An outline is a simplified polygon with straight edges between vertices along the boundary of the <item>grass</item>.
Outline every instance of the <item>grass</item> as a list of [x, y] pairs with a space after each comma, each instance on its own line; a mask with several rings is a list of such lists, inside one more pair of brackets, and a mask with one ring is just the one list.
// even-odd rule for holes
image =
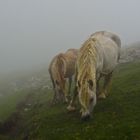
[[92, 117], [88, 122], [82, 122], [80, 118], [80, 114], [78, 108], [75, 112], [69, 113], [66, 109], [67, 104], [59, 103], [50, 107], [50, 100], [52, 97], [52, 90], [43, 91], [37, 90], [32, 92], [31, 97], [27, 100], [31, 105], [28, 110], [29, 111], [24, 111], [25, 108], [21, 109], [20, 113], [22, 117], [17, 126], [16, 133], [12, 139], [20, 140], [24, 139], [35, 140], [94, 140], [139, 140], [140, 138], [139, 131], [140, 133], [140, 62], [136, 62], [132, 63], [128, 63], [119, 65], [113, 77], [112, 86], [109, 97], [107, 99], [98, 101], [96, 106], [93, 112]]
[[4, 96], [0, 98], [0, 121], [2, 122], [6, 120], [12, 113], [16, 111], [16, 105], [23, 100], [23, 99], [26, 95], [25, 93], [17, 92], [15, 93]]

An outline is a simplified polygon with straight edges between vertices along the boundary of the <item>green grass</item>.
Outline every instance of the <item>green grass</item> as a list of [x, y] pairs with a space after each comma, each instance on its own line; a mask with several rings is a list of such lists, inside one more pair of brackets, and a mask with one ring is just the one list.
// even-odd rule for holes
[[32, 104], [27, 112], [21, 110], [22, 118], [20, 122], [17, 127], [17, 132], [15, 135], [15, 139], [20, 140], [27, 138], [30, 140], [139, 140], [140, 138], [140, 78], [140, 62], [136, 62], [132, 63], [123, 64], [119, 65], [114, 74], [112, 83], [112, 87], [108, 99], [98, 101], [96, 106], [93, 112], [92, 117], [89, 121], [83, 122], [80, 118], [80, 114], [78, 108], [75, 112], [69, 113], [66, 109], [67, 105], [62, 103], [57, 104], [50, 107], [50, 100], [52, 97], [52, 90], [44, 91], [34, 91], [34, 95], [27, 101]]
[[23, 100], [27, 94], [24, 92], [19, 92], [21, 91], [13, 93], [6, 95], [2, 95], [4, 96], [0, 97], [0, 121], [2, 122], [8, 118], [12, 113], [16, 111], [16, 108], [17, 104]]

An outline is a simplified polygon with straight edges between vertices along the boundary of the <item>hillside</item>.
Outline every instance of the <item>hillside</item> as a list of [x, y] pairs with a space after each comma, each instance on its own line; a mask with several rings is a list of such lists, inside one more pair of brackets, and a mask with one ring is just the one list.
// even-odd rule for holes
[[52, 96], [52, 89], [46, 88], [44, 91], [39, 88], [33, 88], [30, 90], [28, 90], [28, 94], [24, 100], [18, 104], [16, 110], [5, 122], [1, 124], [0, 129], [0, 139], [5, 140], [59, 140], [88, 140], [92, 139], [97, 140], [136, 140], [140, 139], [139, 131], [140, 129], [140, 101], [139, 103], [140, 95], [140, 62], [135, 62], [129, 63], [120, 64], [117, 68], [113, 77], [112, 86], [109, 97], [107, 99], [98, 101], [92, 117], [89, 121], [85, 122], [81, 122], [80, 116], [79, 109], [72, 113], [68, 113], [66, 109], [67, 104], [59, 103], [53, 106], [50, 104]]
[[122, 48], [121, 52], [121, 56], [120, 61], [122, 63], [130, 62], [140, 60], [140, 43], [135, 43], [135, 44], [127, 46]]

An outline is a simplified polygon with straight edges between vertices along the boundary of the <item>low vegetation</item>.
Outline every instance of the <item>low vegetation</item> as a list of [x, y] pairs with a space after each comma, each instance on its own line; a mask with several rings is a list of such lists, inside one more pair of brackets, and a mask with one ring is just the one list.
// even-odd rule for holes
[[[13, 117], [8, 117], [6, 121], [1, 124], [0, 132], [0, 138], [4, 140], [4, 139], [13, 140], [13, 139], [18, 140], [73, 140], [120, 140], [140, 140], [139, 130], [140, 132], [140, 70], [140, 62], [135, 62], [131, 63], [120, 64], [116, 70], [113, 77], [112, 86], [110, 93], [107, 99], [98, 101], [94, 111], [92, 117], [89, 121], [84, 122], [80, 119], [79, 106], [78, 106], [76, 111], [71, 113], [66, 110], [67, 104], [62, 103], [58, 103], [55, 105], [51, 105], [51, 101], [53, 93], [51, 89], [42, 90], [38, 89], [33, 89], [28, 91], [28, 95], [18, 104], [15, 110], [17, 118], [13, 120]], [[13, 101], [18, 102], [13, 99], [12, 102], [6, 102], [5, 105], [11, 106]], [[16, 97], [18, 93], [17, 93], [11, 98], [21, 99]], [[9, 108], [9, 110], [14, 110], [14, 109]], [[0, 110], [2, 110], [1, 105], [0, 106]], [[15, 105], [12, 107], [15, 108]], [[11, 121], [12, 125], [10, 126]]]

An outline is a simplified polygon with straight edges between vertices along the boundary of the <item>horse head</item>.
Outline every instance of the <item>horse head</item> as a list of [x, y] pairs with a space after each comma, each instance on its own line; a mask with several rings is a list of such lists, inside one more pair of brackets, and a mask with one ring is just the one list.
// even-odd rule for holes
[[96, 41], [89, 39], [91, 40], [87, 40], [87, 41], [84, 45], [83, 44], [84, 48], [82, 48], [77, 63], [78, 70], [77, 79], [77, 87], [79, 98], [80, 103], [82, 108], [81, 107], [82, 119], [85, 120], [90, 117], [92, 111], [96, 103], [96, 61], [96, 52], [95, 48], [91, 47], [95, 44], [94, 42]]
[[85, 79], [81, 81], [79, 79], [77, 82], [77, 88], [79, 97], [80, 105], [81, 103], [81, 108], [80, 112], [82, 113], [82, 120], [84, 120], [88, 119], [91, 115], [91, 113], [96, 103], [96, 87], [95, 80], [87, 78], [85, 78]]

